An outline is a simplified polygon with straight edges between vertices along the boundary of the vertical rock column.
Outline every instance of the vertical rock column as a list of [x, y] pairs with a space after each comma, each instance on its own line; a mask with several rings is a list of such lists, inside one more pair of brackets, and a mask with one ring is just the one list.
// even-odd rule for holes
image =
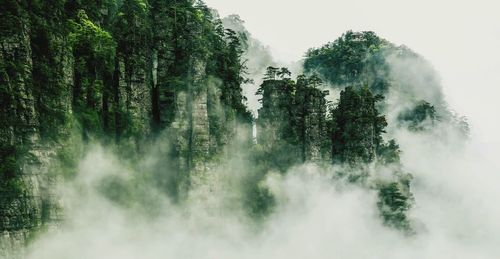
[[281, 81], [275, 80], [266, 80], [262, 86], [263, 91], [262, 104], [262, 108], [259, 109], [258, 114], [259, 115], [257, 125], [258, 143], [268, 149], [272, 148], [276, 143], [284, 139], [282, 135], [288, 130], [291, 130], [290, 122], [294, 119], [291, 113], [290, 109], [293, 104], [292, 90]]
[[[52, 140], [53, 136], [67, 136], [67, 115], [70, 110], [70, 86], [72, 82], [72, 59], [62, 27], [44, 27], [37, 23], [45, 18], [45, 13], [38, 13], [33, 9], [23, 9], [23, 3], [18, 1], [7, 1], [1, 10], [0, 47], [0, 125], [0, 162], [1, 166], [0, 193], [0, 256], [14, 257], [6, 253], [17, 250], [43, 225], [50, 227], [56, 224], [61, 218], [59, 202], [56, 196], [54, 187], [58, 180], [49, 173], [50, 165], [58, 147]], [[52, 19], [53, 24], [58, 25], [59, 20]]]
[[329, 93], [326, 91], [322, 91], [315, 88], [308, 88], [301, 94], [304, 94], [304, 102], [302, 105], [306, 108], [302, 118], [304, 134], [301, 138], [304, 161], [320, 162], [331, 156], [328, 155], [330, 147], [324, 142], [328, 140], [326, 124], [326, 101], [325, 96]]
[[120, 125], [125, 131], [127, 137], [145, 136], [150, 132], [151, 118], [151, 78], [147, 77], [146, 57], [139, 55], [133, 55], [134, 63], [126, 64], [121, 58], [119, 61], [119, 73], [120, 71], [119, 86], [120, 92], [118, 107], [122, 107], [126, 114], [125, 125]]
[[208, 90], [205, 75], [205, 63], [201, 61], [195, 61], [191, 71], [192, 76], [188, 80], [188, 89], [183, 91], [179, 91], [175, 93], [176, 115], [172, 127], [175, 136], [174, 143], [178, 155], [180, 180], [182, 185], [181, 189], [187, 190], [188, 186], [200, 181], [206, 171], [207, 163], [210, 147], [209, 123], [207, 102], [208, 100]]
[[32, 163], [36, 158], [29, 155], [28, 151], [39, 139], [37, 120], [32, 89], [32, 64], [30, 40], [30, 26], [29, 17], [19, 8], [12, 13], [2, 13], [3, 22], [10, 22], [13, 27], [7, 31], [2, 30], [0, 37], [0, 97], [1, 101], [0, 108], [0, 142], [2, 151], [1, 158], [2, 166], [0, 192], [0, 256], [6, 256], [7, 252], [23, 245], [33, 229], [38, 228], [41, 224], [41, 210], [40, 191], [37, 175], [25, 172], [21, 165], [25, 163]]

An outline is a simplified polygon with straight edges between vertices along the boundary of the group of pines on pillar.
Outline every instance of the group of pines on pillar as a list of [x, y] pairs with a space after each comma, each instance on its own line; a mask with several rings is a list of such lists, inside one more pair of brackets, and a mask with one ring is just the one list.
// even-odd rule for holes
[[[377, 111], [377, 103], [383, 99], [383, 95], [374, 95], [368, 87], [347, 87], [342, 90], [336, 105], [327, 101], [326, 97], [329, 93], [321, 88], [321, 79], [315, 74], [309, 75], [299, 75], [296, 80], [291, 80], [291, 74], [287, 68], [268, 67], [264, 80], [257, 93], [262, 96], [262, 107], [258, 112], [257, 127], [258, 145], [262, 146], [268, 160], [273, 162], [268, 167], [281, 171], [285, 171], [292, 166], [308, 162], [325, 165], [333, 164], [343, 166], [338, 178], [345, 178], [348, 182], [368, 186], [378, 191], [379, 199], [378, 205], [385, 223], [391, 226], [409, 231], [411, 230], [410, 223], [406, 216], [406, 212], [412, 204], [412, 196], [409, 189], [411, 176], [403, 171], [399, 156], [400, 150], [395, 140], [385, 142], [382, 135], [387, 125], [386, 118]], [[377, 176], [373, 167], [390, 167], [393, 175], [389, 181]]]

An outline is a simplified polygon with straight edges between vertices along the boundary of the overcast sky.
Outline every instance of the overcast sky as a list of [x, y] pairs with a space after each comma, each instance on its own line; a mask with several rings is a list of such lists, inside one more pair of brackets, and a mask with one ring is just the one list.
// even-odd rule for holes
[[431, 62], [442, 77], [444, 89], [448, 101], [455, 110], [468, 117], [472, 125], [474, 137], [489, 146], [500, 147], [500, 0], [477, 0], [473, 1], [451, 0], [376, 0], [309, 0], [305, 1], [293, 0], [206, 0], [208, 5], [218, 10], [222, 17], [234, 13], [241, 15], [248, 29], [255, 37], [270, 47], [277, 58], [285, 62], [299, 60], [308, 48], [319, 46], [338, 37], [347, 30], [371, 30], [392, 42], [406, 45], [423, 56]]

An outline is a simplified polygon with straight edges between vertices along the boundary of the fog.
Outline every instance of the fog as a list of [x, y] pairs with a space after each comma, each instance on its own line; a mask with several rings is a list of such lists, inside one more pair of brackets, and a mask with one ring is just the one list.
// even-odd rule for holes
[[379, 1], [361, 0], [348, 1], [328, 0], [293, 1], [281, 0], [256, 0], [252, 1], [238, 0], [206, 0], [207, 4], [217, 9], [222, 16], [237, 13], [242, 17], [248, 30], [258, 39], [271, 48], [276, 58], [284, 63], [292, 62], [301, 59], [306, 50], [312, 47], [318, 47], [341, 36], [346, 30], [372, 30], [382, 37], [399, 45], [403, 44], [422, 55], [432, 63], [441, 76], [446, 98], [453, 108], [463, 115], [467, 116], [472, 123], [472, 135], [479, 141], [496, 157], [500, 154], [500, 121], [496, 112], [500, 110], [500, 103], [495, 99], [500, 93], [500, 30], [500, 19], [498, 19], [499, 2], [495, 0], [461, 1], [446, 0], [434, 1], [430, 0], [414, 1], [384, 0]]
[[[500, 109], [500, 103], [494, 100], [499, 93], [500, 74], [492, 72], [500, 68], [500, 50], [492, 47], [499, 42], [499, 21], [492, 19], [494, 2], [476, 3], [472, 6], [445, 1], [438, 3], [423, 1], [416, 3], [386, 0], [376, 4], [368, 1], [335, 2], [318, 0], [304, 2], [294, 1], [247, 1], [207, 0], [208, 4], [220, 10], [223, 15], [235, 12], [241, 15], [254, 37], [270, 45], [277, 57], [285, 63], [298, 60], [307, 48], [321, 45], [338, 37], [346, 30], [373, 30], [389, 40], [408, 46], [431, 61], [442, 76], [445, 96], [452, 108], [469, 117], [473, 131], [471, 138], [466, 140], [450, 124], [442, 123], [427, 132], [412, 132], [394, 125], [385, 137], [397, 139], [402, 151], [401, 158], [404, 169], [413, 175], [412, 190], [416, 202], [409, 215], [417, 234], [407, 235], [384, 225], [377, 210], [376, 191], [335, 180], [334, 176], [341, 168], [334, 166], [300, 165], [283, 174], [269, 171], [261, 184], [268, 187], [277, 200], [277, 207], [268, 217], [258, 220], [250, 218], [243, 208], [241, 185], [253, 165], [244, 160], [245, 151], [230, 145], [230, 155], [206, 172], [207, 177], [190, 191], [185, 202], [176, 203], [145, 178], [173, 174], [163, 160], [160, 167], [154, 162], [161, 158], [155, 151], [162, 148], [157, 146], [135, 165], [120, 158], [115, 151], [95, 143], [89, 144], [79, 163], [77, 177], [58, 186], [65, 218], [57, 230], [52, 230], [37, 237], [26, 251], [28, 259], [78, 259], [243, 258], [270, 258], [279, 259], [326, 258], [355, 259], [368, 258], [451, 259], [462, 258], [500, 258], [500, 207], [497, 200], [500, 195], [500, 164], [494, 159], [500, 139], [495, 133], [500, 129], [497, 113]], [[109, 193], [109, 179], [134, 187], [132, 193], [115, 193], [126, 198], [125, 202]], [[424, 91], [422, 95], [442, 94], [440, 88], [438, 93]], [[392, 63], [396, 71], [404, 64]], [[381, 169], [373, 175], [383, 174]]]
[[483, 159], [475, 143], [468, 143], [465, 147], [456, 148], [439, 141], [439, 130], [423, 134], [400, 130], [397, 136], [403, 150], [402, 159], [406, 169], [414, 175], [412, 190], [416, 203], [409, 215], [418, 234], [409, 236], [383, 225], [377, 211], [375, 191], [333, 180], [333, 176], [339, 167], [320, 167], [308, 164], [293, 168], [285, 175], [270, 172], [263, 182], [277, 198], [277, 209], [262, 222], [254, 222], [242, 209], [238, 181], [245, 174], [246, 165], [237, 158], [226, 160], [210, 172], [219, 176], [205, 182], [215, 188], [200, 185], [191, 191], [186, 203], [172, 204], [167, 197], [151, 186], [139, 186], [136, 196], [126, 196], [134, 200], [149, 201], [150, 204], [121, 205], [111, 199], [102, 185], [109, 177], [117, 177], [124, 181], [132, 181], [133, 176], [144, 172], [133, 172], [129, 166], [110, 151], [96, 144], [92, 145], [80, 163], [77, 178], [61, 187], [60, 191], [65, 208], [65, 220], [58, 230], [45, 233], [29, 247], [28, 258], [39, 259], [78, 258], [114, 259], [141, 258], [149, 259], [164, 258], [415, 258], [499, 258], [500, 209], [496, 199], [500, 193], [496, 185], [500, 179], [497, 168]]

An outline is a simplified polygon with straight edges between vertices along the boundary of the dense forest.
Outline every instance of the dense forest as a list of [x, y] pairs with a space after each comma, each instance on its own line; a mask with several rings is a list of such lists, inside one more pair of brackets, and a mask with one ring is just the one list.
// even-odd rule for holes
[[[379, 37], [373, 32], [358, 32], [348, 31], [341, 37], [321, 47], [308, 50], [303, 65], [305, 73], [316, 73], [333, 89], [342, 89], [349, 85], [358, 89], [367, 87], [374, 94], [384, 96], [386, 100], [378, 106], [381, 112], [386, 114], [394, 125], [405, 126], [414, 130], [429, 129], [439, 121], [455, 125], [464, 135], [468, 135], [468, 125], [466, 119], [455, 114], [448, 106], [443, 95], [439, 76], [432, 66], [422, 57], [405, 46], [398, 46]], [[392, 98], [391, 102], [387, 102], [387, 98]]]
[[[0, 6], [0, 230], [0, 247], [4, 249], [27, 242], [44, 229], [55, 226], [64, 219], [64, 207], [59, 203], [54, 187], [75, 177], [79, 161], [90, 144], [98, 142], [111, 149], [126, 161], [138, 161], [153, 152], [161, 158], [139, 178], [180, 204], [186, 200], [192, 187], [203, 183], [202, 179], [213, 173], [209, 168], [235, 155], [243, 157], [252, 167], [244, 185], [241, 202], [253, 220], [262, 221], [273, 212], [275, 201], [272, 192], [260, 183], [270, 170], [285, 174], [291, 168], [308, 162], [327, 168], [333, 164], [342, 168], [333, 178], [377, 192], [379, 216], [384, 225], [408, 235], [415, 234], [407, 211], [415, 204], [411, 190], [412, 175], [404, 170], [397, 141], [386, 134], [389, 127], [405, 127], [412, 131], [426, 131], [443, 121], [452, 121], [467, 135], [467, 124], [448, 110], [440, 93], [424, 96], [418, 90], [420, 82], [405, 82], [407, 74], [391, 69], [390, 62], [404, 62], [410, 56], [426, 66], [425, 62], [409, 49], [393, 45], [372, 32], [347, 32], [337, 40], [322, 47], [308, 51], [304, 63], [304, 74], [293, 77], [289, 69], [269, 64], [256, 94], [262, 106], [254, 116], [249, 109], [242, 88], [250, 83], [246, 64], [252, 56], [246, 54], [252, 46], [246, 34], [225, 27], [217, 12], [207, 7], [202, 1], [182, 0], [53, 0], [5, 0]], [[125, 206], [138, 198], [136, 185], [112, 180], [105, 183], [106, 197]], [[394, 108], [386, 99], [396, 92], [411, 102], [409, 106]], [[329, 89], [341, 92], [335, 102], [328, 101]], [[390, 177], [379, 176], [374, 168], [389, 168]], [[439, 84], [429, 68], [430, 81]], [[255, 140], [251, 131], [256, 123]]]

